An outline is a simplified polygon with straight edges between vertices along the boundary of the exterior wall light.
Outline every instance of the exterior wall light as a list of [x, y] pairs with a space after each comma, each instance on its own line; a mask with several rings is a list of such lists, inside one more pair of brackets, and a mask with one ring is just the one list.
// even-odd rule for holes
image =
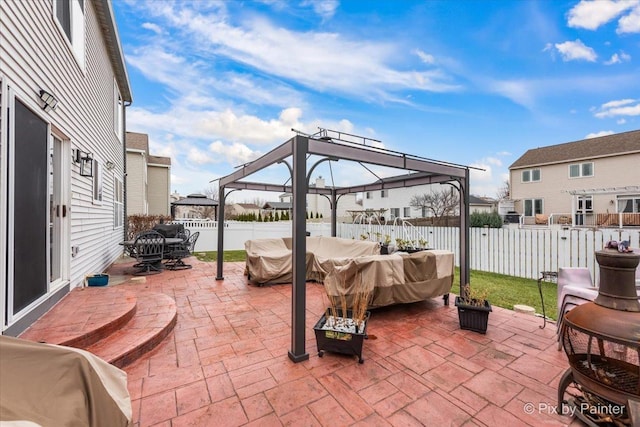
[[39, 97], [43, 103], [42, 107], [44, 111], [49, 112], [55, 109], [58, 103], [58, 99], [52, 94], [41, 88], [39, 92]]
[[91, 153], [85, 152], [79, 149], [76, 149], [73, 159], [75, 163], [80, 163], [80, 176], [93, 177], [93, 156]]

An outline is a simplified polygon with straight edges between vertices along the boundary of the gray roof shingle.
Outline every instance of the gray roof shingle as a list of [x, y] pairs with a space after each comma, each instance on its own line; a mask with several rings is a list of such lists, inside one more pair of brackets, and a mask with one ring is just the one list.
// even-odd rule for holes
[[579, 160], [584, 159], [589, 159], [640, 152], [640, 130], [621, 133], [571, 142], [528, 150], [508, 168], [513, 169]]

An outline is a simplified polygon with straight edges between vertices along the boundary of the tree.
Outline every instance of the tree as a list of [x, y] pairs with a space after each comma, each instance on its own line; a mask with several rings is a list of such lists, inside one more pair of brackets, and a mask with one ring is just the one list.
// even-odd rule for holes
[[505, 180], [500, 188], [498, 188], [497, 193], [497, 199], [500, 200], [506, 200], [510, 198], [510, 192], [509, 179]]
[[[214, 219], [215, 211], [215, 207], [211, 206], [199, 206], [195, 208], [199, 211], [202, 218], [207, 218]], [[219, 198], [218, 187], [213, 185], [211, 185], [202, 191], [206, 197], [215, 201], [218, 201]]]
[[431, 212], [433, 217], [439, 218], [456, 214], [459, 206], [459, 194], [455, 188], [451, 187], [451, 188], [429, 193], [419, 194], [412, 196], [409, 203], [411, 207], [418, 209], [426, 209]]

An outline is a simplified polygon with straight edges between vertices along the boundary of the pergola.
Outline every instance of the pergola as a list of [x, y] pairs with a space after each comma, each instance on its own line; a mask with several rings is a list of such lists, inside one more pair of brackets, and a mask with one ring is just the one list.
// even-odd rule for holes
[[[321, 128], [317, 134], [309, 135], [296, 131], [297, 135], [256, 160], [241, 166], [234, 172], [219, 179], [219, 188], [217, 272], [216, 280], [223, 280], [224, 217], [226, 189], [271, 191], [292, 193], [293, 198], [292, 251], [293, 263], [291, 348], [288, 353], [290, 359], [296, 363], [310, 358], [305, 348], [306, 281], [305, 275], [306, 243], [306, 197], [308, 193], [322, 194], [328, 198], [332, 209], [331, 220], [331, 236], [336, 236], [337, 220], [336, 207], [342, 195], [354, 193], [438, 183], [452, 185], [460, 191], [460, 243], [460, 292], [469, 281], [469, 167], [451, 163], [438, 161], [376, 147], [366, 143], [379, 141]], [[374, 182], [340, 187], [315, 188], [309, 186], [309, 180], [314, 169], [322, 162], [346, 160], [359, 163], [377, 178]], [[247, 177], [265, 168], [283, 162], [291, 172], [291, 185], [282, 185], [245, 181]], [[374, 165], [402, 170], [402, 174], [386, 178], [377, 177], [366, 165]], [[320, 157], [311, 166], [307, 165], [311, 156]], [[354, 142], [353, 138], [360, 138], [363, 142]]]

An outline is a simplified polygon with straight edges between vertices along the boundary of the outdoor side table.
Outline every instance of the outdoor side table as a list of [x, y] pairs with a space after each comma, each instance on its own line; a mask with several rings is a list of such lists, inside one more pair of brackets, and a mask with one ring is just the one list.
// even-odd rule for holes
[[546, 320], [547, 320], [544, 303], [544, 300], [541, 286], [543, 281], [546, 282], [557, 283], [558, 272], [554, 271], [540, 271], [540, 277], [537, 282], [538, 287], [542, 305], [543, 324], [539, 329], [544, 329], [546, 325]]

